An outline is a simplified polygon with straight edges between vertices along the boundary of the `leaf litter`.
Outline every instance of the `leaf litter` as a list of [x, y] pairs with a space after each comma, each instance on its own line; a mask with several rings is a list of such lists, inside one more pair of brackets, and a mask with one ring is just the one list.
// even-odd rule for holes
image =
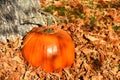
[[[45, 0], [43, 4], [42, 2], [43, 10], [45, 10], [52, 5], [52, 9], [51, 9], [50, 13], [62, 19], [62, 23], [58, 25], [60, 26], [70, 34], [74, 41], [75, 47], [75, 58], [74, 63], [70, 66], [66, 68], [63, 69], [62, 72], [45, 73], [40, 67], [33, 67], [25, 61], [21, 53], [23, 39], [22, 41], [19, 37], [14, 40], [9, 39], [7, 42], [0, 42], [0, 80], [51, 80], [49, 79], [56, 80], [119, 80], [120, 78], [120, 27], [120, 8], [118, 3], [120, 3], [119, 0], [107, 0], [109, 1], [101, 0], [84, 0], [86, 1], [80, 0], [61, 0], [57, 1], [51, 0]], [[66, 9], [63, 11], [64, 13], [63, 15], [59, 14], [61, 12], [55, 8], [58, 7], [63, 8], [64, 5]], [[74, 12], [74, 11], [79, 9], [79, 7], [83, 11], [79, 12]]]

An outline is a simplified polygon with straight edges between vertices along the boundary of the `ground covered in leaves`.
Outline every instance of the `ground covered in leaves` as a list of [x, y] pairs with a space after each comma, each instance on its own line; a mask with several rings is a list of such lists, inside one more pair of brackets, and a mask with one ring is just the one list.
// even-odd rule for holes
[[61, 19], [62, 23], [61, 21], [60, 26], [70, 34], [74, 41], [75, 45], [75, 59], [74, 64], [66, 68], [61, 72], [57, 73], [46, 73], [39, 67], [37, 68], [33, 67], [26, 63], [21, 53], [23, 39], [22, 41], [20, 38], [16, 38], [16, 40], [8, 40], [6, 43], [0, 42], [0, 80], [120, 80], [120, 1], [118, 0], [68, 0], [60, 0], [56, 1], [50, 0], [41, 0], [41, 3], [44, 11], [48, 12], [56, 16]]

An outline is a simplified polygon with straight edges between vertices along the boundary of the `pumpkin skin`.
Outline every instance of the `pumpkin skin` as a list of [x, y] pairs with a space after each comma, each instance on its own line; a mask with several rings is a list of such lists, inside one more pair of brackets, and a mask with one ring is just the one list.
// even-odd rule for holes
[[[23, 46], [22, 51], [23, 56], [27, 62], [29, 62], [32, 66], [39, 67], [39, 66], [44, 70], [47, 72], [52, 72], [56, 70], [56, 71], [60, 71], [64, 68], [71, 65], [74, 61], [74, 55], [75, 57], [74, 50], [74, 44], [72, 40], [72, 39], [67, 32], [61, 29], [60, 29], [53, 27], [34, 27], [25, 37], [23, 42]], [[54, 32], [50, 32], [46, 30], [51, 30], [49, 29], [53, 29]]]

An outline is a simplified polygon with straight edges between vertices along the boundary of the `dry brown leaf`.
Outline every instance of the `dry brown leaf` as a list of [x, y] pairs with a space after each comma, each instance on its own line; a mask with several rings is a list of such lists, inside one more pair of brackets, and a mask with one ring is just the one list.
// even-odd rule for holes
[[56, 7], [61, 7], [63, 5], [62, 1], [54, 1], [55, 8]]
[[8, 78], [8, 80], [20, 80], [20, 73], [18, 72], [13, 72], [13, 74], [12, 72]]

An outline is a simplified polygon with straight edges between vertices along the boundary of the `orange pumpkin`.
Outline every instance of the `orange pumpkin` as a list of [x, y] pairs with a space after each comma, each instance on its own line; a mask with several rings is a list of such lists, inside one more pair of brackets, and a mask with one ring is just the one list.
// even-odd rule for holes
[[36, 67], [41, 66], [41, 68], [47, 72], [51, 72], [57, 70], [57, 71], [61, 71], [64, 67], [69, 66], [73, 63], [74, 59], [74, 44], [71, 38], [67, 32], [61, 29], [60, 29], [53, 27], [34, 27], [25, 37], [23, 44], [23, 47], [22, 52], [23, 56], [31, 65]]

